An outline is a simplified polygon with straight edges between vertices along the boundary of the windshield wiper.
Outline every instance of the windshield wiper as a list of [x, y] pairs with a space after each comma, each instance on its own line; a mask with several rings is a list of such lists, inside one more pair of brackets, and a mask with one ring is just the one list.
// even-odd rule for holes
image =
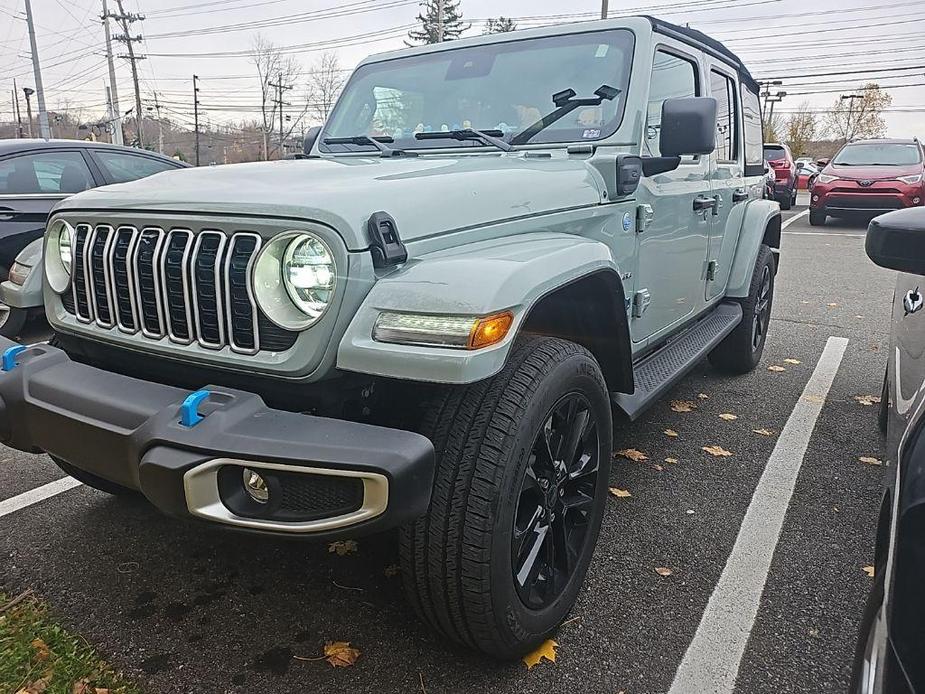
[[385, 136], [373, 137], [365, 135], [359, 135], [347, 137], [328, 137], [323, 140], [324, 144], [334, 145], [338, 144], [371, 145], [377, 148], [380, 152], [382, 157], [417, 156], [417, 152], [410, 152], [400, 149], [390, 148], [385, 143], [393, 143], [394, 139], [389, 136]]
[[432, 132], [420, 132], [415, 134], [415, 138], [419, 140], [440, 139], [448, 138], [461, 141], [474, 140], [480, 141], [484, 144], [494, 146], [504, 151], [512, 151], [512, 146], [500, 138], [504, 133], [500, 130], [488, 130], [484, 131], [471, 128], [464, 128], [455, 130]]
[[598, 106], [606, 100], [613, 100], [622, 90], [605, 84], [594, 91], [595, 96], [591, 97], [575, 98], [577, 94], [574, 89], [567, 89], [553, 94], [552, 99], [556, 109], [522, 131], [511, 139], [511, 145], [518, 145], [525, 144], [537, 134], [579, 107], [584, 106]]

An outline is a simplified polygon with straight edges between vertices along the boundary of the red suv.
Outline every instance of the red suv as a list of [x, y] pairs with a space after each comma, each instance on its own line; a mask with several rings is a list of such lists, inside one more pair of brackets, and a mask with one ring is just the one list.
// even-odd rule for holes
[[878, 213], [925, 204], [925, 153], [919, 139], [874, 139], [847, 143], [818, 175], [811, 190], [810, 223], [815, 226], [824, 225], [828, 216], [842, 216], [858, 213]]
[[796, 203], [797, 187], [797, 168], [790, 149], [786, 144], [768, 143], [764, 145], [764, 158], [775, 172], [775, 197], [783, 210], [789, 210]]

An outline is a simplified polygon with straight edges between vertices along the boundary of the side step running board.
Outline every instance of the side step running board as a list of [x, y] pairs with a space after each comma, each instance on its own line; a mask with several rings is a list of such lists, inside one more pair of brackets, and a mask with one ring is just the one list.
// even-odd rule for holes
[[672, 339], [663, 346], [634, 365], [634, 376], [635, 390], [634, 394], [612, 393], [612, 402], [634, 420], [638, 417], [697, 364], [737, 326], [742, 319], [742, 307], [737, 303], [721, 303], [717, 308], [700, 320], [689, 330]]

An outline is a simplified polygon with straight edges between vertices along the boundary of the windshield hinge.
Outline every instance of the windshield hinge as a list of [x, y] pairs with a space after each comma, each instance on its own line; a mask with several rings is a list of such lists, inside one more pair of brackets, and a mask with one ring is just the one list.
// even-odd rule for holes
[[403, 263], [408, 259], [407, 250], [400, 238], [396, 221], [388, 214], [381, 211], [372, 214], [367, 223], [367, 232], [370, 244], [369, 249], [373, 259], [374, 268], [388, 267]]

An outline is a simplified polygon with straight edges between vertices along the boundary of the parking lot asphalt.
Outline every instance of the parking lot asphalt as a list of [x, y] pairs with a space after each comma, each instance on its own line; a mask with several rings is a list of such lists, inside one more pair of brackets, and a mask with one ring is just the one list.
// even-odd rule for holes
[[[481, 658], [441, 641], [417, 622], [403, 599], [394, 540], [387, 536], [359, 540], [356, 552], [342, 557], [320, 545], [242, 536], [163, 517], [140, 501], [114, 498], [81, 486], [0, 518], [0, 589], [12, 594], [29, 587], [47, 599], [64, 624], [79, 631], [108, 658], [154, 693], [271, 692], [523, 692], [578, 691], [599, 694], [668, 692], [727, 563], [765, 467], [831, 336], [849, 340], [803, 456], [740, 666], [736, 693], [845, 692], [860, 613], [871, 581], [862, 568], [873, 563], [873, 542], [882, 468], [858, 462], [861, 456], [883, 458], [875, 405], [862, 405], [855, 396], [878, 395], [887, 355], [892, 273], [877, 269], [863, 254], [865, 224], [834, 222], [823, 228], [810, 227], [802, 208], [783, 215], [797, 218], [784, 230], [772, 322], [763, 362], [753, 374], [731, 379], [702, 364], [638, 422], [617, 427], [615, 450], [634, 448], [648, 456], [642, 462], [616, 457], [610, 483], [632, 496], [610, 499], [599, 544], [585, 587], [571, 617], [558, 632], [558, 660], [527, 669], [521, 662], [502, 664]], [[49, 459], [0, 448], [0, 503], [62, 476]], [[325, 641], [348, 641], [362, 653], [354, 667], [335, 670], [318, 657]], [[695, 403], [693, 412], [674, 412], [669, 404], [676, 399]], [[733, 455], [713, 458], [701, 448], [718, 445]]]

